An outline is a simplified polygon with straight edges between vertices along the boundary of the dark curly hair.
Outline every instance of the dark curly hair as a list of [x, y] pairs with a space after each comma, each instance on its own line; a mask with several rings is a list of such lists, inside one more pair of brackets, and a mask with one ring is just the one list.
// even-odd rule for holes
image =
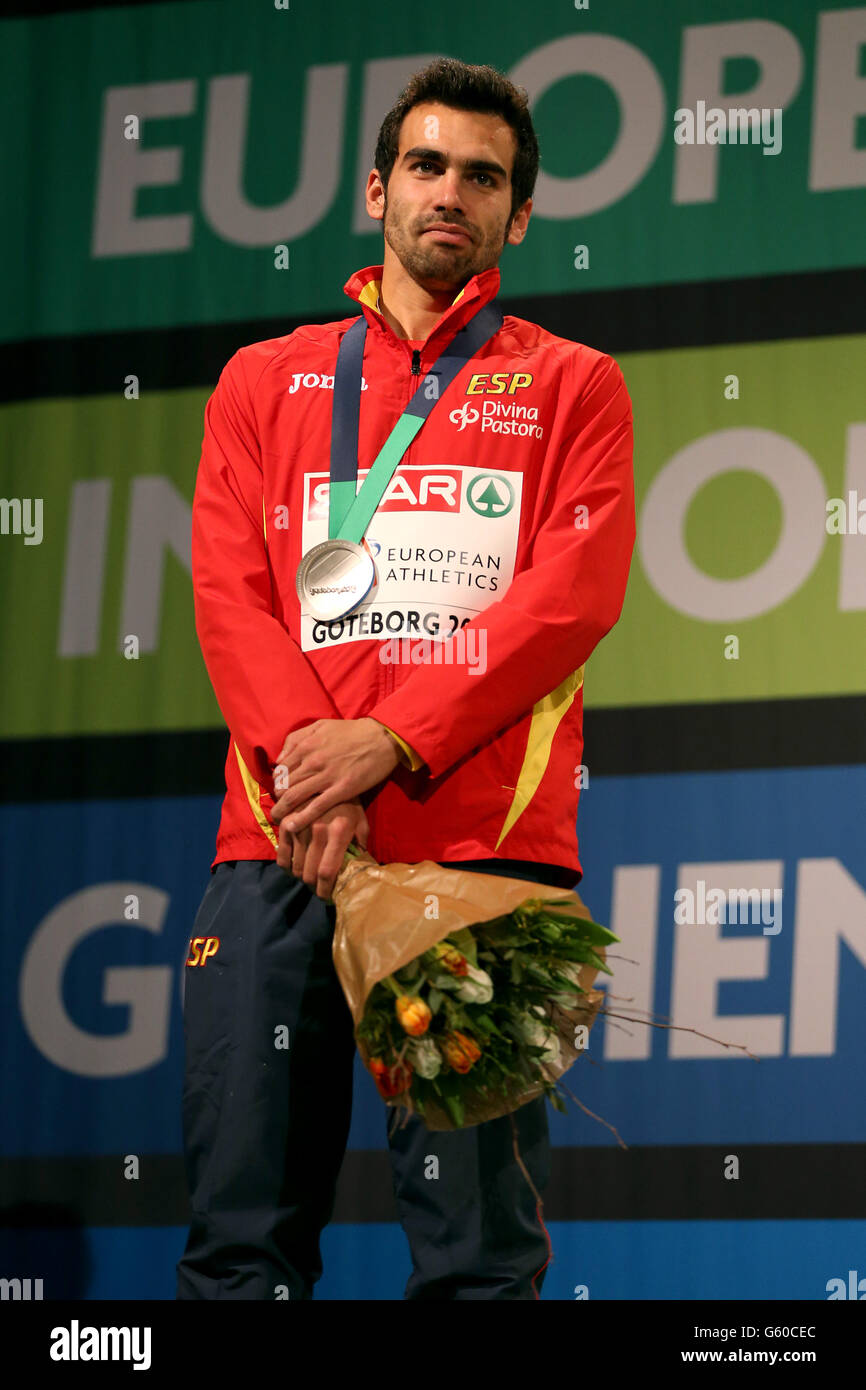
[[469, 65], [453, 58], [439, 58], [413, 76], [383, 120], [378, 136], [374, 159], [374, 165], [386, 190], [399, 150], [399, 135], [403, 120], [410, 109], [422, 103], [437, 102], [455, 109], [500, 115], [515, 132], [517, 146], [512, 173], [512, 217], [533, 193], [538, 172], [539, 152], [525, 89], [516, 87], [501, 73], [489, 65]]

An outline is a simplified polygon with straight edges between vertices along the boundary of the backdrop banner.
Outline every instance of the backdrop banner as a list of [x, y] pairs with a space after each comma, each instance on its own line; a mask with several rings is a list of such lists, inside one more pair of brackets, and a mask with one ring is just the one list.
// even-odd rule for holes
[[[5, 273], [0, 332], [0, 967], [0, 1201], [0, 1294], [10, 1279], [45, 1278], [46, 1297], [170, 1298], [189, 1217], [181, 1150], [184, 978], [213, 964], [213, 941], [189, 945], [214, 850], [227, 737], [196, 640], [190, 570], [190, 518], [207, 401], [222, 366], [241, 345], [358, 313], [341, 288], [353, 271], [382, 261], [382, 225], [366, 215], [364, 193], [381, 120], [410, 76], [438, 55], [491, 64], [528, 90], [542, 157], [527, 238], [500, 258], [502, 308], [617, 358], [634, 406], [637, 537], [622, 617], [587, 662], [579, 828], [583, 902], [619, 936], [600, 1016], [573, 1082], [581, 1102], [616, 1128], [629, 1148], [578, 1108], [549, 1115], [555, 1158], [544, 1210], [554, 1249], [543, 1297], [827, 1299], [836, 1279], [864, 1297], [866, 1124], [859, 1034], [866, 992], [866, 317], [866, 3], [836, 0], [671, 0], [663, 5], [475, 0], [472, 6], [248, 4], [233, 0], [50, 8], [0, 22], [0, 113], [5, 129], [0, 255]], [[387, 1112], [358, 1058], [351, 1132], [317, 1297], [401, 1299], [411, 1265], [393, 1201], [386, 1145]], [[290, 388], [298, 408], [329, 379], [298, 374]], [[469, 397], [453, 428], [479, 429], [484, 403]]]
[[[0, 236], [4, 264], [32, 264], [34, 274], [11, 277], [0, 330], [3, 339], [326, 312], [340, 304], [339, 287], [353, 270], [377, 259], [380, 229], [365, 213], [363, 193], [383, 115], [413, 72], [441, 54], [496, 66], [529, 92], [542, 156], [531, 229], [523, 247], [505, 249], [502, 265], [512, 295], [736, 277], [861, 265], [866, 253], [862, 120], [866, 105], [860, 55], [866, 36], [866, 7], [841, 0], [738, 0], [721, 14], [712, 0], [668, 0], [663, 13], [641, 0], [578, 7], [565, 1], [527, 9], [522, 0], [475, 0], [471, 6], [398, 7], [333, 1], [317, 17], [300, 5], [255, 12], [236, 0], [203, 0], [56, 15], [5, 24], [0, 61], [0, 104], [6, 127], [19, 133], [4, 151], [5, 214]], [[728, 110], [758, 113], [732, 123]]]

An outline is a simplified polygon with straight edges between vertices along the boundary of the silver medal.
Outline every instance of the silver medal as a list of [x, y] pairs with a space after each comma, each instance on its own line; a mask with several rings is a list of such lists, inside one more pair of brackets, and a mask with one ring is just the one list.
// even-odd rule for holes
[[296, 588], [303, 609], [320, 620], [327, 621], [342, 617], [360, 604], [371, 590], [376, 578], [375, 565], [371, 554], [363, 545], [342, 539], [329, 539], [315, 546], [303, 556], [296, 575]]

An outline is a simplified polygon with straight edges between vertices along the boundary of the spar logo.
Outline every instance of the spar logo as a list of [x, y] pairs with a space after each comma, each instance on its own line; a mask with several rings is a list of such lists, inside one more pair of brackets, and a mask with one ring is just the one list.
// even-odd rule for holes
[[[401, 466], [389, 481], [376, 514], [392, 512], [438, 512], [455, 513], [460, 512], [463, 476], [461, 469], [423, 465]], [[310, 475], [307, 508], [307, 521], [327, 520], [330, 483], [327, 474]], [[362, 483], [369, 471], [361, 469], [358, 475]]]
[[470, 482], [467, 489], [467, 501], [472, 510], [480, 516], [487, 518], [505, 516], [513, 508], [515, 497], [513, 487], [508, 479], [500, 475], [484, 473], [476, 475]]

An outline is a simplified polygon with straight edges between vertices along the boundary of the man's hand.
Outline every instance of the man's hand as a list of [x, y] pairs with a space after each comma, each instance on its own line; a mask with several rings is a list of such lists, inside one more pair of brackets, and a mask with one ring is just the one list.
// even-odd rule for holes
[[357, 798], [339, 804], [315, 819], [310, 827], [298, 833], [289, 832], [285, 820], [280, 824], [277, 863], [286, 871], [299, 878], [321, 898], [330, 900], [336, 878], [341, 868], [347, 847], [356, 837], [362, 848], [366, 848], [369, 827], [363, 806]]
[[327, 811], [342, 803], [353, 799], [387, 777], [399, 762], [398, 747], [381, 723], [370, 717], [355, 720], [319, 720], [287, 736], [277, 764], [287, 770], [289, 787], [276, 802], [270, 817], [276, 823], [289, 816], [290, 825], [286, 828], [296, 833], [309, 827]]

